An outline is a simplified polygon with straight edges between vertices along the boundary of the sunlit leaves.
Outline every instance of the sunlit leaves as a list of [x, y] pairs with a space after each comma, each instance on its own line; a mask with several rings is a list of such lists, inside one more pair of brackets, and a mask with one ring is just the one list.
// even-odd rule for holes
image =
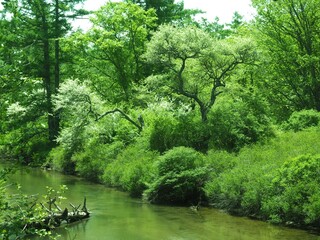
[[162, 83], [158, 80], [163, 80], [162, 85], [165, 89], [169, 88], [171, 91], [197, 103], [200, 109], [202, 120], [207, 122], [207, 114], [215, 102], [217, 96], [223, 92], [220, 90], [226, 86], [226, 82], [235, 71], [239, 64], [251, 64], [254, 60], [254, 46], [250, 39], [238, 38], [231, 38], [223, 40], [218, 40], [214, 39], [207, 33], [195, 27], [187, 27], [183, 28], [167, 25], [159, 27], [159, 31], [154, 34], [148, 45], [147, 52], [143, 55], [148, 63], [152, 64], [158, 68], [157, 74], [162, 74], [161, 78], [152, 77], [148, 79], [148, 83], [152, 84], [150, 80], [154, 78], [156, 84]]
[[276, 1], [256, 0], [252, 2], [258, 11], [257, 22], [257, 26], [260, 31], [257, 39], [260, 44], [261, 48], [265, 50], [265, 54], [263, 64], [268, 70], [268, 74], [264, 80], [265, 86], [272, 90], [272, 94], [268, 97], [279, 106], [285, 106], [294, 110], [300, 110], [306, 108], [320, 109], [320, 94], [319, 65], [318, 57], [320, 52], [319, 30], [320, 24], [320, 12], [318, 7], [320, 2], [317, 0], [292, 0]]
[[65, 199], [62, 195], [67, 188], [63, 184], [58, 191], [50, 187], [47, 187], [47, 193], [42, 200], [38, 195], [23, 195], [19, 186], [15, 189], [6, 180], [6, 174], [3, 175], [3, 171], [0, 171], [0, 212], [1, 210], [0, 219], [0, 235], [1, 239], [16, 239], [25, 238], [31, 235], [36, 235], [40, 237], [50, 237], [54, 239], [51, 231], [45, 229], [52, 226], [45, 225], [44, 220], [48, 215], [48, 214], [44, 207], [39, 203], [42, 201], [49, 201], [56, 197], [56, 202], [57, 204], [61, 203], [61, 200]]
[[145, 49], [145, 45], [150, 29], [155, 23], [156, 17], [153, 9], [146, 11], [134, 4], [114, 2], [110, 2], [99, 9], [91, 19], [93, 26], [85, 35], [76, 37], [79, 41], [80, 37], [86, 53], [87, 63], [92, 74], [96, 76], [91, 82], [96, 86], [113, 95], [117, 94], [119, 99], [130, 100], [132, 85], [138, 82], [143, 78], [144, 72], [144, 67], [141, 56]]

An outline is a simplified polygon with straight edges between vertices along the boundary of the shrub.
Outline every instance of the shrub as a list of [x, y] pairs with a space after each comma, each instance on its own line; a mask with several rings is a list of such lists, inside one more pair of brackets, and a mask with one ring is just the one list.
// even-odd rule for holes
[[112, 162], [122, 150], [124, 146], [122, 142], [115, 142], [111, 144], [104, 144], [93, 142], [85, 147], [83, 151], [75, 153], [71, 159], [76, 165], [75, 169], [78, 174], [83, 177], [91, 181], [100, 182], [105, 168], [107, 164]]
[[54, 239], [54, 237], [50, 231], [46, 231], [45, 226], [41, 229], [36, 228], [37, 222], [40, 227], [44, 218], [47, 214], [43, 207], [37, 202], [37, 196], [33, 195], [28, 196], [28, 195], [23, 194], [19, 186], [18, 185], [17, 189], [12, 188], [12, 183], [8, 184], [6, 175], [11, 172], [8, 169], [4, 170], [0, 169], [0, 238], [3, 239], [26, 239], [31, 237], [29, 236], [37, 237], [40, 239]]
[[311, 225], [319, 227], [320, 215], [320, 191], [319, 187], [320, 181], [320, 155], [302, 155], [302, 156], [290, 159], [291, 160], [286, 161], [278, 171], [272, 182], [272, 187], [270, 190], [270, 196], [263, 202], [263, 210], [270, 220], [275, 222], [290, 223], [300, 225]]
[[177, 117], [169, 116], [161, 116], [155, 120], [153, 128], [150, 134], [150, 145], [151, 149], [159, 151], [161, 154], [175, 147], [181, 146], [190, 147], [203, 152], [207, 151], [208, 145], [208, 141], [209, 137], [208, 132], [203, 123], [192, 118], [192, 116], [181, 116]]
[[297, 112], [293, 112], [287, 122], [284, 124], [283, 125], [284, 130], [292, 130], [296, 132], [296, 131], [300, 131], [306, 128], [319, 125], [320, 119], [320, 113], [315, 110], [304, 110]]
[[223, 173], [229, 171], [235, 167], [236, 163], [235, 159], [236, 159], [234, 155], [229, 153], [225, 151], [221, 151], [211, 150], [207, 153], [205, 162], [206, 166], [210, 169], [210, 177], [206, 183], [204, 189], [207, 197], [211, 204], [217, 207], [228, 209], [229, 207], [226, 206], [222, 203], [220, 203], [220, 200], [224, 200], [220, 197], [221, 189], [220, 185], [221, 181], [219, 180], [218, 180]]
[[[223, 152], [209, 151], [206, 162], [210, 165], [211, 172], [209, 181], [205, 184], [205, 191], [210, 204], [216, 207], [221, 208], [233, 213], [243, 215], [248, 215], [265, 219], [270, 219], [275, 222], [283, 222], [282, 211], [279, 202], [284, 202], [281, 195], [273, 184], [275, 176], [278, 175], [278, 169], [282, 167], [285, 160], [295, 158], [303, 154], [315, 155], [320, 154], [319, 129], [314, 127], [314, 129], [297, 132], [289, 132], [281, 133], [276, 138], [272, 139], [266, 144], [262, 145], [258, 144], [247, 146], [241, 150], [236, 154], [230, 154]], [[314, 200], [314, 209], [317, 205], [315, 200], [318, 195], [316, 193], [309, 198]]]
[[218, 102], [213, 108], [209, 118], [209, 129], [211, 132], [211, 143], [213, 148], [222, 149], [229, 151], [237, 151], [247, 144], [255, 143], [259, 141], [264, 140], [274, 135], [271, 125], [271, 122], [264, 107], [264, 103], [258, 98], [253, 96], [250, 98], [246, 96], [231, 99], [225, 98]]
[[26, 154], [28, 156], [30, 156], [30, 160], [29, 165], [37, 166], [41, 166], [46, 160], [46, 158], [48, 155], [52, 147], [52, 145], [48, 140], [47, 134], [43, 134], [41, 135], [36, 137], [29, 140], [28, 143], [25, 148]]
[[154, 126], [151, 133], [150, 134], [150, 145], [151, 149], [156, 150], [162, 153], [171, 148], [175, 145], [174, 141], [174, 137], [172, 133], [174, 130], [177, 123], [171, 116], [171, 118], [167, 117], [161, 117], [157, 119], [156, 119], [154, 123]]
[[212, 172], [210, 173], [217, 175], [227, 170], [232, 169], [235, 165], [236, 164], [235, 159], [235, 155], [226, 151], [209, 150], [206, 155], [205, 160], [205, 165], [211, 168]]
[[119, 188], [120, 189], [129, 192], [131, 196], [136, 197], [140, 197], [145, 189], [147, 188], [147, 184], [151, 179], [153, 175], [153, 161], [158, 157], [157, 153], [147, 150], [146, 143], [137, 141], [139, 142], [128, 146], [124, 151], [120, 153], [114, 161], [106, 166], [103, 176], [103, 182], [110, 186]]
[[75, 162], [71, 160], [72, 153], [61, 146], [59, 146], [57, 147], [52, 149], [48, 155], [47, 158], [47, 165], [54, 167], [53, 168], [53, 169], [69, 174], [74, 174], [75, 172]]
[[146, 197], [151, 203], [166, 204], [197, 204], [204, 195], [203, 188], [208, 176], [208, 172], [207, 168], [203, 167], [204, 156], [191, 148], [181, 147], [176, 147], [166, 152], [163, 156], [159, 157], [157, 164], [157, 173], [152, 184], [149, 185], [149, 189], [145, 193]]
[[229, 163], [224, 164], [220, 163], [215, 169], [213, 166], [213, 171], [211, 174], [211, 179], [205, 184], [205, 191], [211, 204], [216, 207], [224, 209], [231, 213], [239, 215], [246, 215], [253, 216], [258, 218], [263, 217], [261, 213], [261, 204], [270, 185], [275, 170], [279, 164], [277, 161], [273, 161], [272, 156], [265, 147], [258, 146], [244, 148], [238, 155], [232, 156], [230, 155]]
[[44, 128], [36, 132], [31, 125], [27, 128], [23, 129], [18, 128], [7, 133], [2, 135], [1, 143], [3, 144], [2, 149], [3, 153], [15, 159], [18, 159], [20, 163], [25, 164], [37, 166], [41, 165], [45, 162], [46, 158], [52, 147], [52, 145], [49, 141], [47, 136], [47, 132]]

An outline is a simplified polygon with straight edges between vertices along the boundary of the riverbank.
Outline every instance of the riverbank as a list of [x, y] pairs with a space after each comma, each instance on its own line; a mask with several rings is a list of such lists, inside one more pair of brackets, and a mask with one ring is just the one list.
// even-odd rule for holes
[[[105, 155], [96, 151], [102, 149], [91, 149], [92, 155], [77, 154], [71, 159], [78, 175], [90, 180], [94, 179], [108, 186], [113, 187], [129, 193], [135, 197], [142, 197], [151, 202], [161, 204], [197, 205], [206, 202], [215, 207], [237, 215], [253, 217], [265, 221], [304, 228], [319, 228], [318, 213], [319, 192], [316, 186], [320, 185], [320, 180], [316, 173], [320, 170], [318, 153], [320, 155], [319, 130], [318, 126], [297, 132], [279, 132], [276, 137], [267, 142], [245, 147], [236, 154], [223, 151], [210, 151], [205, 155], [188, 148], [175, 148], [160, 156], [157, 152], [148, 151], [145, 142], [137, 142], [126, 148], [116, 155], [114, 160], [105, 161]], [[58, 154], [54, 151], [50, 158], [53, 168], [61, 169], [61, 159], [51, 159]]]
[[[113, 146], [99, 147], [100, 153], [95, 147], [87, 154], [76, 154], [71, 159], [71, 163], [74, 167], [74, 174], [92, 181], [100, 182], [106, 186], [115, 188], [128, 193], [134, 197], [142, 198], [152, 203], [172, 205], [193, 206], [208, 204], [215, 208], [221, 209], [234, 215], [250, 217], [275, 224], [306, 229], [319, 229], [319, 211], [320, 193], [318, 189], [320, 179], [317, 173], [320, 171], [320, 144], [318, 140], [320, 134], [318, 126], [301, 131], [295, 132], [291, 131], [281, 132], [267, 142], [249, 146], [242, 148], [237, 154], [212, 150], [205, 154], [200, 153], [192, 149], [183, 147], [174, 148], [161, 155], [156, 152], [149, 151], [144, 141], [138, 141], [117, 153], [114, 159], [107, 161], [105, 153]], [[46, 165], [53, 169], [63, 171], [64, 158], [59, 147], [51, 153]], [[116, 153], [109, 151], [109, 156]]]
[[185, 207], [180, 207], [146, 204], [137, 199], [130, 198], [127, 193], [121, 192], [96, 184], [86, 181], [74, 176], [62, 175], [53, 171], [46, 171], [34, 168], [30, 169], [21, 168], [10, 180], [21, 184], [21, 188], [24, 194], [33, 195], [35, 192], [41, 195], [46, 193], [46, 185], [56, 189], [63, 185], [68, 185], [68, 190], [63, 194], [67, 198], [66, 203], [71, 202], [75, 202], [86, 193], [88, 210], [93, 211], [90, 219], [64, 228], [58, 229], [54, 233], [60, 234], [62, 239], [92, 240], [105, 238], [114, 239], [151, 240], [166, 239], [178, 239], [189, 240], [194, 239], [205, 240], [209, 239], [216, 240], [238, 240], [240, 236], [244, 240], [256, 239], [263, 240], [320, 240], [318, 236], [309, 233], [305, 231], [274, 226], [264, 222], [251, 220], [247, 218], [239, 217], [235, 217], [218, 210], [210, 208], [200, 208], [197, 212]]
[[[273, 139], [264, 144], [259, 144], [243, 148], [238, 154], [231, 154], [226, 152], [210, 151], [205, 155], [198, 155], [185, 149], [177, 149], [160, 156], [155, 164], [154, 159], [135, 155], [129, 152], [106, 167], [105, 174], [103, 180], [107, 185], [117, 187], [130, 192], [139, 190], [139, 194], [143, 192], [145, 197], [152, 202], [159, 203], [182, 203], [188, 205], [197, 205], [201, 201], [206, 201], [212, 206], [237, 215], [253, 217], [276, 224], [299, 227], [306, 229], [314, 228], [319, 229], [319, 200], [320, 193], [318, 189], [320, 179], [317, 173], [320, 171], [320, 144], [318, 140], [320, 135], [319, 128], [310, 128], [310, 129], [298, 132], [281, 132]], [[186, 157], [192, 158], [192, 154], [195, 154], [193, 160], [185, 161]], [[158, 195], [158, 199], [153, 199], [153, 195]], [[194, 198], [187, 197], [191, 193]], [[184, 200], [179, 196], [185, 196]], [[169, 196], [166, 200], [163, 196]]]
[[207, 186], [207, 192], [216, 207], [223, 208], [242, 215], [259, 217], [258, 218], [278, 224], [283, 224], [302, 227], [314, 227], [319, 228], [318, 215], [319, 192], [318, 187], [320, 180], [318, 174], [320, 167], [319, 155], [320, 147], [318, 140], [319, 134], [319, 129], [315, 128], [300, 132], [287, 132], [280, 135], [271, 141], [266, 145], [258, 145], [251, 148], [243, 149], [236, 158], [234, 167], [221, 172], [213, 182]]

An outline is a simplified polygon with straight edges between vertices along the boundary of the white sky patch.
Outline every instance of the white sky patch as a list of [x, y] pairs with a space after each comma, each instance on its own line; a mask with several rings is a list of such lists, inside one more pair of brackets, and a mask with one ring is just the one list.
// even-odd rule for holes
[[[233, 15], [236, 10], [240, 15], [244, 16], [246, 20], [251, 20], [255, 12], [254, 8], [251, 5], [251, 0], [184, 0], [184, 5], [186, 9], [199, 9], [207, 13], [202, 16], [212, 21], [217, 17], [219, 18], [221, 23], [230, 23]], [[88, 10], [97, 10], [101, 6], [109, 0], [87, 0], [84, 5], [84, 8]], [[122, 1], [120, 0], [111, 0], [114, 1]], [[180, 0], [176, 1], [177, 2]]]
[[255, 14], [255, 10], [251, 5], [251, 0], [184, 0], [184, 5], [186, 9], [198, 9], [202, 10], [206, 12], [203, 17], [207, 18], [208, 20], [213, 21], [217, 17], [219, 18], [221, 23], [231, 23], [233, 15], [236, 10], [240, 15], [244, 16], [245, 20], [251, 20]]
[[[236, 10], [240, 15], [244, 16], [245, 20], [251, 20], [255, 14], [255, 10], [251, 5], [251, 0], [184, 0], [184, 5], [186, 9], [198, 9], [202, 10], [207, 13], [200, 17], [204, 17], [211, 21], [214, 21], [215, 17], [219, 17], [220, 23], [230, 23], [233, 15]], [[82, 7], [87, 10], [96, 10], [110, 0], [87, 0]], [[79, 20], [73, 25], [76, 27], [80, 27], [86, 29], [89, 27], [89, 20]], [[122, 0], [112, 0], [110, 1], [116, 1], [118, 2]], [[0, 0], [0, 3], [4, 1]], [[0, 4], [0, 9], [2, 8]]]

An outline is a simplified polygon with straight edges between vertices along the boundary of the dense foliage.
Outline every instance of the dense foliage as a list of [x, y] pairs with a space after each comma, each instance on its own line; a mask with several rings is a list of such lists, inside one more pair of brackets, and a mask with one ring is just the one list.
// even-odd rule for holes
[[283, 128], [286, 130], [288, 130], [299, 131], [312, 126], [316, 126], [318, 125], [320, 120], [320, 113], [314, 110], [303, 110], [298, 112], [293, 112], [287, 121], [283, 124]]
[[278, 1], [252, 0], [253, 4], [256, 8], [258, 12], [257, 21], [257, 26], [259, 37], [257, 40], [261, 45], [261, 49], [264, 53], [264, 57], [263, 61], [264, 67], [264, 72], [269, 72], [263, 79], [263, 85], [273, 91], [272, 102], [283, 111], [290, 109], [299, 110], [312, 108], [320, 111], [320, 104], [319, 57], [320, 45], [318, 28], [319, 29], [320, 23], [319, 19], [320, 13], [318, 0], [292, 0]]
[[162, 203], [171, 204], [183, 204], [187, 203], [196, 205], [204, 195], [203, 190], [203, 186], [207, 179], [208, 171], [204, 166], [203, 161], [203, 156], [194, 150], [189, 148], [182, 147], [178, 147], [170, 150], [160, 157], [156, 164], [156, 174], [146, 193], [146, 197], [150, 202], [164, 204]]
[[[285, 195], [289, 192], [293, 191], [297, 194], [304, 194], [299, 192], [305, 181], [310, 181], [310, 187], [318, 179], [312, 174], [317, 174], [316, 167], [318, 163], [317, 156], [320, 146], [317, 140], [319, 136], [319, 127], [294, 133], [294, 132], [281, 133], [266, 145], [258, 145], [243, 148], [237, 156], [229, 157], [229, 165], [216, 172], [212, 171], [212, 180], [207, 183], [205, 189], [210, 201], [214, 206], [225, 209], [236, 214], [247, 215], [254, 217], [268, 220], [279, 223], [304, 224], [308, 224], [307, 217], [294, 219], [291, 209], [296, 209], [298, 205], [309, 204], [312, 199], [319, 195], [315, 189], [307, 187], [302, 189], [308, 192], [303, 201], [298, 200], [294, 200], [293, 196]], [[212, 156], [208, 154], [209, 162]], [[317, 211], [316, 207], [311, 211]]]
[[290, 159], [283, 164], [276, 173], [273, 179], [270, 191], [270, 196], [263, 203], [262, 210], [266, 212], [271, 220], [277, 222], [289, 222], [293, 224], [305, 225], [309, 224], [318, 227], [319, 223], [319, 199], [320, 195], [318, 186], [319, 186], [320, 159], [319, 155], [302, 155], [292, 159]]
[[[0, 154], [30, 165], [43, 166], [67, 173], [73, 174], [129, 192], [133, 197], [141, 197], [153, 203], [191, 205], [208, 204], [242, 215], [247, 215], [274, 222], [319, 227], [320, 200], [318, 190], [319, 153], [320, 87], [319, 0], [286, 0], [280, 1], [252, 0], [258, 15], [250, 22], [245, 22], [237, 12], [230, 24], [220, 24], [218, 19], [212, 22], [206, 19], [197, 20], [198, 10], [184, 9], [184, 3], [171, 0], [153, 1], [111, 1], [90, 14], [91, 28], [86, 31], [72, 29], [70, 20], [89, 13], [77, 8], [82, 1], [46, 0], [5, 0], [0, 15]], [[18, 218], [20, 214], [8, 199], [1, 179], [0, 204]], [[23, 204], [30, 204], [23, 198]]]
[[[0, 171], [0, 191], [1, 195], [0, 202], [0, 208], [1, 212], [0, 219], [0, 237], [5, 240], [14, 239], [19, 239], [37, 236], [45, 238], [46, 237], [54, 239], [54, 234], [50, 231], [48, 229], [54, 228], [53, 223], [48, 222], [48, 224], [44, 223], [44, 219], [48, 217], [47, 209], [43, 208], [48, 202], [54, 198], [56, 204], [60, 204], [62, 199], [65, 199], [62, 195], [67, 188], [63, 185], [58, 191], [47, 186], [47, 191], [45, 195], [41, 197], [35, 195], [33, 196], [28, 196], [22, 193], [20, 186], [14, 186], [10, 184], [7, 178], [8, 175], [12, 174], [12, 168]], [[42, 200], [45, 205], [44, 206], [41, 202]]]

